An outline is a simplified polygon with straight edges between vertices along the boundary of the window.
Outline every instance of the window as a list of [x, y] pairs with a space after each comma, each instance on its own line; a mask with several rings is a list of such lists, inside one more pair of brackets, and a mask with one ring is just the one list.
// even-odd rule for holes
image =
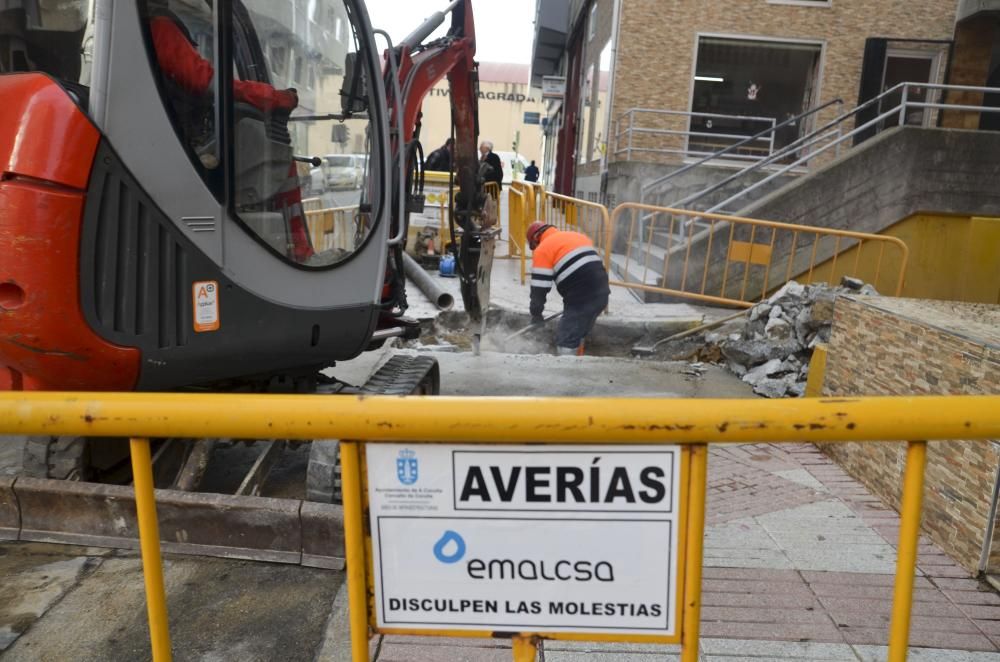
[[591, 94], [594, 115], [592, 137], [590, 148], [590, 160], [596, 161], [605, 159], [607, 148], [607, 138], [605, 134], [608, 111], [608, 100], [607, 95], [611, 72], [612, 55], [610, 38], [605, 44], [600, 54], [599, 63], [599, 70], [592, 83], [592, 89], [587, 93]]
[[577, 142], [577, 156], [579, 164], [586, 164], [589, 160], [588, 150], [590, 138], [591, 117], [592, 105], [592, 92], [594, 81], [595, 66], [592, 63], [587, 69], [582, 88], [583, 92], [581, 95], [579, 116], [579, 134]]
[[[323, 24], [307, 20], [308, 14], [280, 11], [272, 0], [245, 0], [250, 25], [242, 28], [254, 33], [269, 61], [260, 68], [239, 61], [243, 49], [235, 48], [237, 78], [264, 86], [265, 104], [236, 90], [234, 107], [235, 173], [234, 209], [246, 227], [265, 244], [290, 261], [306, 267], [324, 268], [340, 263], [360, 249], [372, 232], [371, 200], [379, 199], [380, 174], [371, 170], [378, 161], [367, 156], [375, 150], [366, 111], [344, 121], [332, 118], [342, 113], [341, 91], [357, 85], [358, 76], [379, 80], [363, 58], [357, 56], [359, 46], [344, 0], [326, 0], [327, 11], [313, 12], [324, 19]], [[305, 76], [305, 61], [312, 61], [317, 83], [304, 88], [296, 84]], [[257, 70], [270, 70], [275, 74], [269, 81], [254, 77]], [[380, 112], [368, 98], [359, 100], [368, 112]], [[291, 61], [291, 80], [279, 73], [286, 71]], [[305, 161], [319, 157], [321, 165], [313, 166]], [[253, 52], [252, 39], [245, 39], [249, 51]], [[350, 80], [344, 78], [348, 71], [355, 72]], [[298, 87], [297, 95], [285, 89]], [[353, 68], [347, 62], [357, 58]]]
[[151, 40], [151, 54], [158, 67], [162, 91], [176, 129], [205, 181], [218, 196], [222, 195], [222, 170], [219, 156], [215, 116], [217, 97], [215, 93], [215, 25], [211, 6], [207, 3], [191, 3], [180, 0], [171, 0], [165, 3], [149, 2], [145, 9], [144, 17], [147, 23]]
[[[702, 36], [699, 41], [691, 107], [689, 153], [712, 153], [801, 113], [814, 105], [816, 100], [821, 52], [821, 44]], [[770, 137], [748, 144], [738, 150], [737, 157], [765, 157], [770, 151]], [[779, 131], [775, 138], [776, 149], [792, 142], [798, 138], [803, 127], [790, 126]]]
[[60, 2], [0, 2], [0, 73], [39, 71], [44, 72], [64, 82], [89, 85], [89, 79], [93, 38], [89, 25], [88, 7], [92, 4], [87, 0], [67, 0]]
[[590, 10], [588, 22], [589, 22], [588, 29], [588, 41], [591, 41], [595, 38], [597, 29], [597, 13], [598, 9], [597, 0], [594, 0]]

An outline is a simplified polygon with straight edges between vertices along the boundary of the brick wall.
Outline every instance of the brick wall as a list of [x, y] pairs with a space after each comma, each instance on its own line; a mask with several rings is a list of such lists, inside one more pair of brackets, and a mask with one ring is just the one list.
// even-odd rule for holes
[[[837, 300], [833, 332], [829, 346], [823, 394], [840, 396], [863, 395], [1000, 394], [1000, 306], [907, 299], [844, 297]], [[929, 444], [923, 527], [933, 540], [964, 567], [974, 572], [978, 569], [1000, 457], [1000, 442], [941, 442]], [[905, 457], [905, 444], [850, 444], [821, 444], [823, 450], [888, 504], [898, 510]]]
[[[805, 6], [772, 3], [764, 0], [622, 0], [621, 34], [612, 107], [612, 118], [637, 107], [688, 110], [698, 33], [819, 41], [825, 43], [820, 88], [820, 103], [840, 97], [850, 109], [856, 104], [866, 37], [887, 37], [902, 39], [952, 39], [956, 8], [955, 0], [833, 0], [829, 5]], [[832, 119], [838, 112], [832, 108], [822, 119]]]

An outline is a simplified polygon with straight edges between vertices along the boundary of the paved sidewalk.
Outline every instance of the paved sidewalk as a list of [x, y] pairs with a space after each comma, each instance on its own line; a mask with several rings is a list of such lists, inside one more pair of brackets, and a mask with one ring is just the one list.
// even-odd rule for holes
[[[711, 449], [703, 595], [701, 658], [707, 662], [763, 661], [767, 660], [878, 661], [886, 657], [899, 517], [810, 444], [718, 446]], [[926, 539], [920, 549], [910, 660], [918, 662], [1000, 662], [1000, 596], [971, 577]], [[497, 662], [510, 660], [510, 649], [502, 642], [467, 640], [388, 637], [373, 643], [377, 662]], [[677, 647], [550, 643], [546, 647], [545, 662], [664, 662], [677, 659]]]

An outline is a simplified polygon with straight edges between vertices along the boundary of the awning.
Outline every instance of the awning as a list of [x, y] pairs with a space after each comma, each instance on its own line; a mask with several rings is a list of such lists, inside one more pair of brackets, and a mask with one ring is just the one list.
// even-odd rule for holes
[[537, 0], [535, 31], [531, 68], [531, 86], [540, 87], [542, 83], [542, 77], [559, 73], [561, 60], [565, 52], [569, 29], [571, 0]]

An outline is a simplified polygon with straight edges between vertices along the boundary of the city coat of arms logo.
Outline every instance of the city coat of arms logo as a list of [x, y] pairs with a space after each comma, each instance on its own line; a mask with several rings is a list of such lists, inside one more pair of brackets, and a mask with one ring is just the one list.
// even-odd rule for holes
[[418, 460], [414, 451], [408, 449], [400, 450], [399, 456], [396, 461], [397, 473], [398, 480], [404, 485], [412, 485], [416, 483], [418, 479]]

